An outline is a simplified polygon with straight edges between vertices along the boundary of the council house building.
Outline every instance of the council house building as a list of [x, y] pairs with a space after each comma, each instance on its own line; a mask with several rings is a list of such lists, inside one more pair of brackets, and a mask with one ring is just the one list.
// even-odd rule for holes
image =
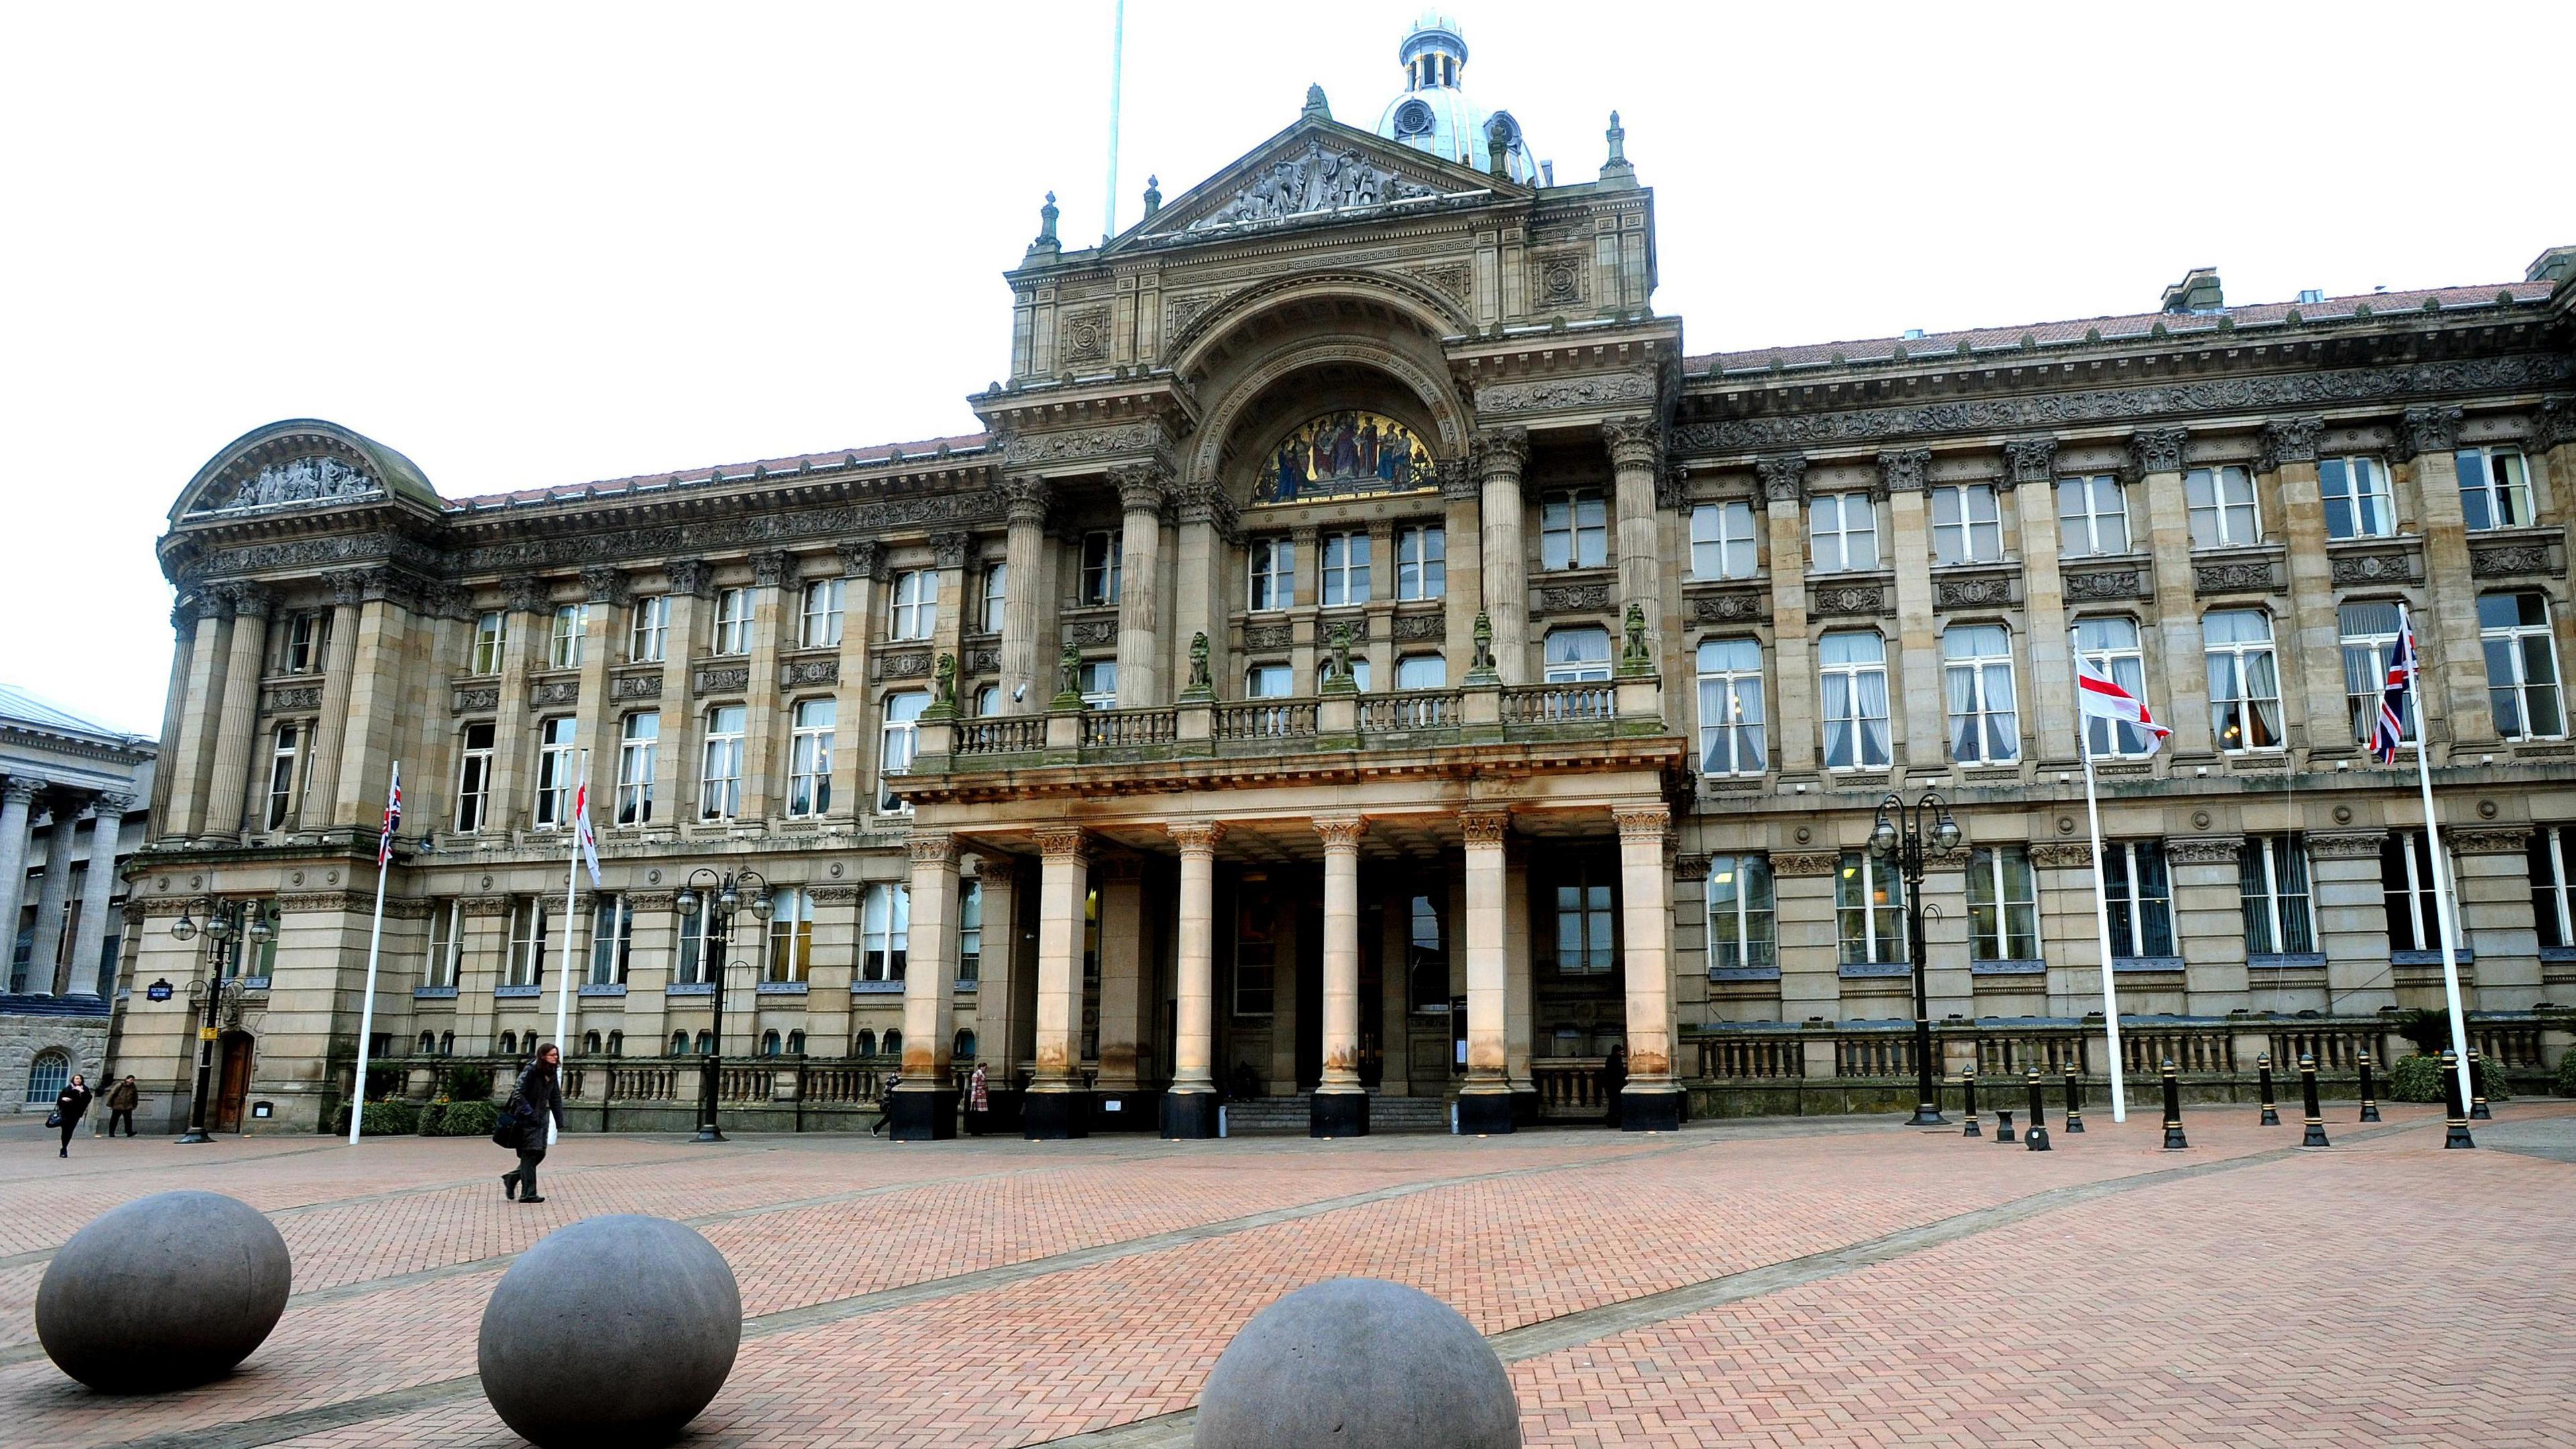
[[[1690, 350], [1680, 318], [1658, 313], [1655, 196], [1625, 158], [1618, 119], [1577, 175], [1462, 87], [1470, 50], [1454, 22], [1428, 17], [1400, 40], [1401, 89], [1349, 121], [1316, 89], [1288, 127], [1095, 248], [1065, 243], [1052, 205], [1006, 281], [1012, 339], [1003, 380], [970, 397], [979, 432], [499, 494], [449, 497], [396, 449], [322, 420], [272, 422], [223, 447], [178, 492], [158, 556], [179, 597], [148, 847], [132, 861], [113, 1063], [175, 1124], [211, 1049], [219, 1123], [314, 1131], [354, 1090], [380, 815], [396, 761], [404, 789], [370, 1046], [372, 1091], [427, 1098], [469, 1061], [506, 1065], [550, 1037], [564, 986], [575, 1125], [686, 1127], [712, 1055], [729, 1124], [846, 1126], [898, 1067], [897, 1134], [1216, 1130], [1287, 1124], [1322, 1135], [1584, 1119], [1668, 1129], [1690, 1115], [1911, 1103], [1913, 1002], [1904, 882], [1866, 847], [1885, 796], [1938, 790], [1967, 837], [1923, 879], [1929, 1000], [1945, 1071], [2108, 1070], [2072, 651], [2143, 696], [2172, 739], [2093, 724], [2129, 1071], [2231, 1080], [2277, 1059], [2400, 1050], [2387, 1010], [2440, 1004], [2437, 876], [2455, 875], [2474, 1041], [2511, 1071], [2563, 1051], [2576, 974], [2576, 748], [2567, 730], [2568, 526], [2576, 511], [2576, 247], [2484, 284], [2232, 306], [2202, 269], [2139, 314], [1742, 352]], [[2426, 848], [2411, 754], [2382, 767], [2363, 749], [2402, 606], [2416, 624], [2445, 859]], [[604, 883], [565, 895], [575, 792], [586, 760]], [[244, 923], [225, 940], [170, 929], [220, 909]], [[991, 1110], [961, 1114], [959, 1086], [980, 1065]], [[231, 980], [209, 1018], [188, 987]]]

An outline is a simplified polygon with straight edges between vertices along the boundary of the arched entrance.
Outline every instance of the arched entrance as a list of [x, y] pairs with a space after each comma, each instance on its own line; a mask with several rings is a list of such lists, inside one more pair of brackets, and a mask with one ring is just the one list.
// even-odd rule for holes
[[216, 1090], [209, 1125], [211, 1131], [240, 1132], [246, 1115], [253, 1061], [253, 1038], [248, 1032], [228, 1031], [218, 1038]]

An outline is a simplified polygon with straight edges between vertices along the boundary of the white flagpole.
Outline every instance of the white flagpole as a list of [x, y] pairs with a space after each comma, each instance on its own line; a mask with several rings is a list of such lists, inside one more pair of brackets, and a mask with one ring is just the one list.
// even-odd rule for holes
[[1112, 69], [1110, 90], [1107, 179], [1104, 215], [1104, 242], [1116, 235], [1116, 226], [1120, 109], [1123, 69], [1123, 28], [1125, 0], [1116, 0], [1114, 9]]
[[2125, 1071], [2119, 1035], [2119, 1016], [2108, 911], [2105, 845], [2100, 821], [2093, 760], [2089, 739], [2089, 718], [2082, 709], [2081, 654], [2076, 632], [2070, 629], [2070, 645], [2076, 659], [2079, 747], [2082, 754], [2096, 899], [2097, 934], [2105, 1015], [2113, 1121], [2125, 1123]]
[[[390, 851], [380, 839], [379, 883], [376, 894], [364, 991], [348, 1140], [352, 1146], [360, 1141], [368, 1069], [381, 940], [381, 927]], [[395, 760], [389, 789], [399, 791], [399, 762]]]
[[[580, 821], [567, 818], [570, 845], [567, 869], [566, 908], [554, 1040], [560, 1053], [569, 1054], [566, 1037], [573, 970], [577, 882], [582, 858]], [[583, 800], [586, 792], [589, 751], [584, 748], [581, 758], [580, 783], [567, 803], [567, 816], [571, 802]]]
[[[2413, 638], [2414, 663], [2407, 680], [2416, 731], [2419, 785], [2424, 815], [2426, 842], [2435, 878], [2437, 917], [2447, 1009], [2462, 1103], [2475, 1100], [2455, 947], [2456, 913], [2453, 886], [2439, 832], [2429, 772], [2429, 720], [2424, 706], [2420, 682], [2425, 664], [2421, 638]], [[2402, 637], [2411, 637], [2411, 620], [2405, 604], [2399, 604]]]

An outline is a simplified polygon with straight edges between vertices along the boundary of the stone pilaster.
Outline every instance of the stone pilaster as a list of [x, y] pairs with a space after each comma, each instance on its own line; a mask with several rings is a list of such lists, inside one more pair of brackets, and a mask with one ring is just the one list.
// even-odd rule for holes
[[580, 671], [577, 734], [587, 755], [583, 763], [590, 785], [590, 809], [595, 828], [615, 821], [616, 772], [623, 710], [612, 696], [612, 669], [634, 597], [622, 568], [596, 564], [581, 570], [586, 609], [586, 627]]
[[[876, 648], [878, 601], [887, 567], [885, 546], [875, 540], [842, 543], [839, 550], [844, 570], [844, 621], [835, 698], [835, 743], [832, 779], [835, 816], [865, 821], [876, 813], [874, 768], [878, 746], [868, 676], [871, 652]], [[1021, 586], [1014, 564], [1006, 606], [1016, 603]]]
[[1471, 458], [1440, 459], [1437, 469], [1444, 506], [1443, 538], [1446, 553], [1444, 603], [1444, 659], [1447, 681], [1453, 686], [1463, 681], [1475, 653], [1473, 638], [1476, 617], [1482, 604], [1482, 544], [1479, 502], [1482, 488]]
[[1000, 687], [1003, 713], [1013, 715], [1040, 713], [1052, 691], [1042, 674], [1039, 641], [1046, 597], [1043, 592], [1048, 495], [1044, 478], [1016, 474], [1003, 479], [1001, 485], [1006, 507], [1006, 590], [1000, 660]]
[[161, 839], [175, 843], [203, 833], [207, 787], [212, 771], [215, 734], [219, 728], [225, 657], [223, 639], [231, 603], [221, 588], [200, 589], [188, 606], [194, 622], [178, 727], [174, 734], [166, 734], [159, 769], [167, 775], [165, 811], [156, 825]]
[[1622, 1100], [1622, 1125], [1631, 1130], [1675, 1130], [1682, 1113], [1672, 1063], [1674, 1046], [1671, 955], [1672, 914], [1665, 848], [1670, 836], [1671, 811], [1661, 804], [1614, 809], [1620, 844], [1622, 945], [1629, 1077]]
[[1028, 1030], [1021, 1001], [1034, 966], [1021, 947], [1018, 904], [1025, 873], [1016, 858], [987, 855], [979, 860], [977, 877], [981, 894], [982, 948], [975, 1008], [978, 1034], [978, 1061], [988, 1066], [988, 1082], [996, 1086], [1010, 1084], [1021, 1059], [1018, 1043]]
[[1785, 776], [1811, 775], [1818, 769], [1817, 681], [1808, 626], [1806, 582], [1807, 526], [1804, 514], [1806, 458], [1801, 454], [1762, 458], [1755, 463], [1766, 511], [1774, 655], [1769, 733], [1775, 767]]
[[2443, 832], [2442, 841], [2457, 863], [2455, 890], [2462, 938], [2475, 951], [2475, 991], [2467, 1006], [2470, 1011], [2528, 1011], [2545, 997], [2526, 852], [2531, 832], [2527, 826], [2470, 826]]
[[1649, 416], [1611, 419], [1601, 427], [1613, 468], [1620, 612], [1632, 605], [1643, 611], [1654, 656], [1661, 663], [1664, 613], [1659, 541], [1658, 479], [1662, 463], [1661, 429]]
[[505, 587], [505, 639], [498, 688], [490, 809], [481, 832], [500, 837], [525, 826], [532, 817], [534, 775], [530, 760], [534, 752], [528, 677], [548, 621], [549, 598], [546, 583], [531, 576], [508, 580]]
[[1922, 774], [1948, 767], [1946, 699], [1940, 651], [1940, 632], [1930, 575], [1931, 545], [1925, 491], [1930, 460], [1929, 449], [1882, 450], [1877, 459], [1882, 489], [1887, 494], [1890, 520], [1887, 559], [1895, 575], [1899, 667], [1891, 709], [1898, 731], [1896, 755], [1906, 769]]
[[[1799, 1023], [1813, 1016], [1836, 1020], [1842, 1013], [1834, 894], [1840, 853], [1829, 850], [1773, 851], [1769, 857], [1776, 913], [1777, 953], [1780, 970], [1780, 1019]], [[1830, 1054], [1822, 1071], [1831, 1074]]]
[[208, 805], [198, 833], [201, 839], [231, 843], [240, 839], [258, 712], [259, 688], [271, 600], [266, 590], [248, 583], [227, 587], [233, 618], [222, 692], [222, 703], [213, 740], [213, 758], [207, 786]]
[[[444, 701], [428, 707], [430, 696], [445, 693], [448, 670], [430, 657], [440, 640], [428, 600], [420, 600], [401, 577], [380, 569], [359, 580], [360, 599], [351, 611], [354, 622], [344, 721], [330, 793], [331, 820], [364, 829], [380, 819], [392, 766], [406, 739], [413, 741], [414, 753], [404, 760], [412, 830], [454, 824], [453, 780], [446, 747], [454, 744], [454, 728]], [[434, 737], [442, 749], [426, 748]]]
[[338, 786], [357, 659], [364, 574], [335, 573], [325, 577], [334, 592], [330, 629], [323, 665], [322, 700], [312, 743], [313, 752], [298, 816], [302, 830], [322, 831], [346, 819], [338, 813]]
[[1160, 587], [1161, 563], [1161, 519], [1169, 488], [1169, 471], [1158, 463], [1121, 467], [1111, 474], [1122, 504], [1121, 574], [1117, 658], [1117, 702], [1121, 708], [1151, 707], [1164, 703]]
[[783, 550], [767, 550], [749, 556], [754, 570], [753, 628], [746, 699], [746, 727], [742, 819], [764, 821], [782, 812], [784, 779], [779, 766], [783, 748], [778, 659], [784, 631], [798, 606], [799, 584], [797, 559]]
[[1459, 1131], [1481, 1134], [1512, 1131], [1511, 1088], [1506, 1073], [1505, 1007], [1506, 919], [1504, 900], [1505, 853], [1510, 817], [1505, 811], [1476, 811], [1459, 816], [1465, 847], [1465, 916], [1463, 933], [1467, 1005], [1467, 1075], [1457, 1104]]
[[31, 995], [49, 996], [56, 994], [66, 904], [68, 900], [79, 807], [66, 794], [56, 793], [48, 802], [53, 817], [46, 833], [45, 861], [40, 880], [24, 989]]
[[2168, 838], [2167, 847], [2176, 946], [2186, 963], [2186, 999], [2196, 1014], [2215, 1015], [2250, 1005], [2246, 942], [2239, 879], [2239, 854], [2247, 843], [2240, 837]]
[[662, 677], [660, 735], [656, 763], [654, 835], [674, 835], [682, 823], [697, 819], [699, 753], [704, 721], [693, 694], [691, 668], [709, 636], [713, 571], [703, 559], [680, 559], [666, 565], [670, 606]]
[[2056, 440], [2049, 436], [2006, 441], [2003, 448], [2004, 470], [1995, 487], [2011, 500], [2023, 579], [2025, 642], [2031, 663], [2031, 695], [2025, 729], [2035, 737], [2035, 757], [2048, 764], [2072, 764], [2079, 760], [2069, 619], [2064, 597], [2054, 493]]
[[2306, 836], [2309, 857], [2312, 922], [2318, 949], [2327, 955], [2325, 998], [2337, 1014], [2358, 1015], [2397, 1005], [2390, 969], [2390, 946], [2381, 875], [2381, 849], [2386, 832], [2376, 830], [2312, 832]]
[[[117, 851], [125, 812], [131, 805], [131, 796], [111, 793], [98, 795], [93, 802], [94, 818], [66, 992], [76, 996], [99, 996], [106, 925], [117, 878]], [[14, 920], [14, 914], [0, 920]]]
[[2419, 685], [2427, 696], [2433, 744], [2445, 731], [2454, 752], [2494, 743], [2498, 739], [2488, 693], [2477, 611], [2478, 585], [2471, 564], [2455, 454], [2462, 414], [2459, 407], [2419, 407], [2407, 409], [2396, 431], [2395, 459], [2409, 465], [2416, 492], [2416, 514], [2424, 545], [2430, 619], [2417, 618], [2413, 625], [2424, 666]]
[[1527, 608], [1526, 508], [1521, 481], [1528, 454], [1528, 436], [1522, 428], [1496, 428], [1477, 435], [1473, 457], [1482, 488], [1480, 571], [1481, 604], [1492, 631], [1492, 649], [1499, 677], [1506, 686], [1528, 682], [1530, 645]]
[[1177, 508], [1178, 530], [1175, 566], [1174, 609], [1165, 657], [1173, 698], [1190, 688], [1192, 640], [1202, 632], [1210, 643], [1212, 691], [1217, 677], [1233, 673], [1227, 650], [1227, 562], [1240, 535], [1238, 510], [1216, 480], [1199, 480], [1181, 489]]
[[154, 738], [158, 743], [160, 767], [154, 771], [152, 792], [147, 801], [147, 818], [151, 823], [146, 837], [151, 840], [167, 818], [171, 779], [171, 770], [187, 699], [187, 683], [193, 656], [194, 610], [185, 598], [174, 601], [169, 615], [174, 637], [171, 663], [165, 687], [165, 705], [161, 725]]
[[[2188, 507], [2182, 479], [2182, 459], [2187, 436], [2181, 428], [2150, 428], [2132, 433], [2127, 481], [2131, 490], [2133, 534], [2145, 533], [2151, 553], [2161, 654], [2150, 680], [2161, 679], [2170, 694], [2171, 749], [2176, 759], [2207, 758], [2211, 752], [2210, 710], [2192, 560]], [[2144, 509], [2134, 506], [2143, 492]]]
[[2259, 490], [2277, 498], [2286, 541], [2291, 615], [2275, 633], [2282, 648], [2280, 672], [2290, 739], [2306, 748], [2310, 758], [2352, 755], [2356, 745], [2345, 719], [2339, 614], [2317, 467], [2317, 442], [2323, 428], [2321, 417], [2276, 418], [2266, 424], [2257, 469]]
[[31, 819], [36, 799], [49, 788], [48, 781], [33, 776], [13, 775], [0, 782], [0, 942], [5, 944], [9, 956], [0, 956], [0, 985], [5, 985], [9, 972], [9, 957], [14, 955], [16, 928], [23, 903], [23, 891], [31, 832]]

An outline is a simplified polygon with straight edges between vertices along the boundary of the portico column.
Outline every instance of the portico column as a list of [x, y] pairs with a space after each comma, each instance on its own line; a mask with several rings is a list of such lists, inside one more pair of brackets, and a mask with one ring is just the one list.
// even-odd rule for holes
[[957, 1094], [951, 1078], [954, 980], [956, 972], [959, 875], [953, 836], [940, 833], [916, 833], [910, 840], [910, 937], [904, 990], [902, 1078], [891, 1104], [891, 1135], [902, 1141], [944, 1140], [955, 1137]]
[[33, 926], [25, 991], [31, 995], [49, 996], [54, 994], [61, 940], [63, 914], [68, 895], [72, 849], [76, 833], [78, 807], [58, 793], [50, 803], [53, 820], [48, 829], [44, 869], [40, 880], [38, 904]]
[[200, 833], [207, 778], [211, 766], [212, 732], [217, 722], [223, 665], [222, 637], [229, 606], [220, 588], [207, 588], [197, 593], [186, 605], [192, 620], [188, 659], [176, 731], [166, 732], [156, 772], [167, 771], [167, 782], [160, 788], [167, 804], [156, 825], [160, 839], [174, 843], [190, 840]]
[[1319, 1085], [1310, 1100], [1310, 1131], [1314, 1137], [1357, 1137], [1368, 1133], [1368, 1099], [1358, 1073], [1359, 1029], [1358, 849], [1366, 821], [1357, 817], [1317, 819], [1313, 824], [1324, 845], [1321, 1023], [1322, 1068]]
[[[1178, 535], [1174, 576], [1174, 607], [1167, 646], [1164, 650], [1175, 699], [1186, 699], [1193, 688], [1215, 691], [1214, 675], [1225, 673], [1227, 638], [1224, 581], [1230, 546], [1240, 538], [1239, 512], [1224, 488], [1214, 480], [1202, 479], [1182, 487], [1178, 493]], [[1191, 664], [1194, 637], [1204, 633], [1210, 645], [1211, 677], [1203, 686], [1193, 680]]]
[[1614, 471], [1620, 608], [1623, 615], [1630, 604], [1643, 611], [1652, 655], [1661, 661], [1664, 612], [1661, 590], [1656, 478], [1662, 452], [1659, 427], [1652, 417], [1630, 417], [1608, 420], [1602, 427]]
[[1620, 839], [1622, 921], [1628, 1078], [1620, 1100], [1620, 1125], [1627, 1131], [1670, 1131], [1680, 1127], [1683, 1101], [1672, 1072], [1671, 902], [1664, 851], [1671, 824], [1670, 809], [1660, 804], [1614, 810]]
[[0, 782], [0, 984], [5, 984], [9, 973], [9, 957], [14, 954], [16, 928], [23, 902], [23, 887], [29, 843], [32, 803], [48, 786], [48, 781], [28, 776], [12, 776]]
[[1081, 1004], [1081, 954], [1088, 869], [1087, 840], [1080, 828], [1057, 827], [1035, 832], [1041, 854], [1039, 949], [1034, 1076], [1023, 1106], [1024, 1131], [1032, 1141], [1087, 1136], [1088, 1097], [1079, 1079], [1076, 1036]]
[[208, 786], [208, 805], [198, 832], [201, 839], [237, 841], [242, 832], [242, 815], [252, 748], [251, 734], [255, 726], [267, 621], [271, 603], [267, 591], [253, 584], [235, 584], [227, 587], [234, 618], [220, 710], [213, 742], [213, 759]]
[[1526, 683], [1528, 640], [1522, 473], [1528, 450], [1527, 432], [1519, 428], [1503, 428], [1486, 431], [1475, 440], [1474, 459], [1482, 486], [1480, 579], [1483, 609], [1490, 623], [1498, 676], [1505, 685]]
[[1000, 485], [1006, 502], [1006, 569], [1003, 629], [999, 655], [1001, 708], [1006, 716], [1040, 713], [1052, 692], [1040, 678], [1038, 644], [1042, 606], [1047, 493], [1044, 479], [1033, 475], [1006, 476]]
[[117, 877], [116, 857], [124, 815], [132, 798], [121, 794], [100, 794], [93, 802], [93, 823], [67, 988], [69, 996], [99, 996], [106, 918]]
[[1213, 853], [1225, 831], [1221, 822], [1176, 822], [1167, 827], [1179, 851], [1174, 1079], [1164, 1098], [1161, 1134], [1167, 1138], [1204, 1138], [1216, 1135], [1218, 1100], [1213, 1074]]
[[1446, 681], [1453, 686], [1461, 682], [1473, 658], [1474, 621], [1482, 605], [1482, 548], [1479, 500], [1481, 489], [1473, 462], [1469, 458], [1443, 459], [1438, 464], [1438, 476], [1445, 510], [1443, 535], [1446, 554], [1444, 588], [1444, 660]]
[[335, 824], [339, 774], [346, 735], [359, 629], [359, 608], [365, 576], [352, 571], [327, 575], [335, 597], [323, 666], [324, 672], [320, 711], [315, 728], [314, 753], [300, 808], [300, 828], [309, 831], [324, 830]]
[[1159, 597], [1161, 515], [1168, 489], [1168, 471], [1157, 463], [1118, 468], [1110, 475], [1119, 492], [1123, 509], [1117, 663], [1117, 702], [1121, 708], [1149, 707], [1163, 703], [1161, 647], [1161, 607]]
[[1468, 1072], [1456, 1105], [1459, 1133], [1485, 1135], [1513, 1132], [1511, 1089], [1506, 1074], [1505, 991], [1505, 846], [1510, 817], [1504, 810], [1462, 812], [1460, 822], [1465, 845], [1465, 918], [1463, 935], [1466, 969]]

